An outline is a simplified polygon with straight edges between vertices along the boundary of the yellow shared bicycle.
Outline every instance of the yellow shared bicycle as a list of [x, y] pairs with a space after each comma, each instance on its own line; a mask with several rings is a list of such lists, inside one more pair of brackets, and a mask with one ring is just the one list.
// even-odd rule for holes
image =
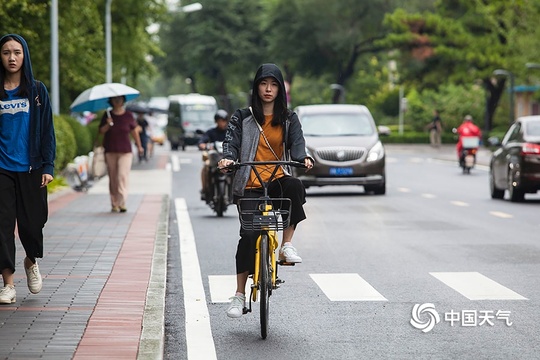
[[[268, 194], [268, 187], [274, 178], [280, 166], [295, 167], [305, 167], [303, 163], [292, 161], [255, 161], [251, 162], [234, 163], [226, 167], [234, 170], [245, 165], [250, 167], [262, 185], [262, 196], [253, 198], [241, 198], [238, 203], [240, 222], [243, 230], [261, 232], [256, 240], [255, 263], [250, 295], [249, 307], [244, 308], [244, 314], [252, 311], [252, 302], [260, 301], [260, 312], [261, 338], [266, 339], [268, 332], [269, 308], [269, 300], [273, 290], [278, 288], [284, 282], [277, 277], [277, 265], [295, 266], [294, 264], [276, 260], [276, 251], [279, 247], [278, 232], [283, 230], [289, 226], [291, 206], [291, 200], [287, 198], [271, 198]], [[271, 176], [267, 182], [263, 181], [261, 175], [263, 171], [271, 171]]]

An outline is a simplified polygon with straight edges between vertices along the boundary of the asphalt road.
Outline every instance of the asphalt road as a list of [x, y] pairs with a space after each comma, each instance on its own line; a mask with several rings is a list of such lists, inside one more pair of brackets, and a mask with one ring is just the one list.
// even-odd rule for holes
[[463, 175], [453, 158], [453, 148], [436, 149], [412, 146], [387, 146], [387, 194], [383, 196], [365, 195], [361, 187], [309, 188], [306, 208], [308, 219], [299, 225], [294, 241], [305, 262], [294, 267], [278, 269], [285, 284], [271, 296], [270, 332], [266, 340], [260, 340], [258, 303], [253, 304], [254, 312], [237, 319], [226, 318], [227, 298], [234, 293], [234, 257], [238, 235], [236, 208], [230, 207], [223, 218], [217, 218], [198, 196], [201, 163], [200, 153], [193, 149], [171, 153], [173, 184], [170, 223], [169, 257], [166, 308], [166, 334], [165, 359], [260, 359], [272, 357], [283, 359], [532, 359], [538, 358], [540, 326], [536, 320], [540, 303], [540, 247], [537, 241], [539, 195], [528, 195], [521, 205], [489, 198], [487, 168], [480, 163], [489, 159], [487, 152], [470, 175]]

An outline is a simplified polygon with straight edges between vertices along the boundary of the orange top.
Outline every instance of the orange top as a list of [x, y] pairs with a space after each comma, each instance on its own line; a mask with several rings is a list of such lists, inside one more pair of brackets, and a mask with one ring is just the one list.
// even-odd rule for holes
[[[281, 125], [272, 128], [271, 123], [273, 115], [265, 115], [265, 121], [262, 127], [264, 133], [275, 155], [271, 151], [262, 133], [259, 136], [259, 141], [257, 150], [254, 161], [274, 161], [281, 160], [283, 156], [283, 129]], [[274, 165], [261, 166], [257, 166], [257, 169], [264, 182], [268, 181], [275, 167]], [[250, 178], [247, 184], [246, 188], [258, 188], [262, 187], [253, 170], [250, 172]], [[277, 171], [273, 179], [275, 179], [285, 176], [281, 166]]]

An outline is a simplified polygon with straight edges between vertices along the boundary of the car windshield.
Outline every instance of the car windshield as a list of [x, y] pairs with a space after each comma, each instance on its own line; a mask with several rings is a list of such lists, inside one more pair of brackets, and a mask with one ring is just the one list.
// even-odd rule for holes
[[197, 104], [192, 105], [182, 105], [182, 119], [185, 127], [187, 125], [200, 126], [204, 128], [204, 129], [212, 127], [214, 123], [214, 115], [216, 110], [214, 106], [209, 105]]
[[302, 128], [305, 136], [359, 136], [372, 135], [374, 130], [371, 124], [370, 118], [363, 114], [353, 113], [342, 113], [322, 114], [307, 114], [302, 117]]
[[540, 136], [540, 121], [530, 121], [532, 122], [528, 122], [526, 126], [526, 133], [530, 136]]

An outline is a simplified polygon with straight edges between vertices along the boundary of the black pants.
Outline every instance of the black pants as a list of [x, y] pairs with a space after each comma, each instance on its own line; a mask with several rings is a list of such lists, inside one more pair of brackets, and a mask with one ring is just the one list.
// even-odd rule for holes
[[16, 222], [20, 239], [27, 256], [31, 258], [43, 258], [43, 228], [48, 218], [47, 187], [41, 188], [42, 173], [41, 169], [30, 172], [13, 172], [0, 169], [0, 270], [9, 269], [15, 272], [15, 237], [14, 233]]
[[[273, 198], [287, 198], [291, 200], [290, 226], [296, 227], [297, 224], [306, 218], [303, 206], [305, 202], [306, 193], [303, 185], [299, 179], [289, 176], [285, 176], [271, 182], [268, 189], [269, 196]], [[238, 274], [247, 271], [252, 274], [254, 270], [254, 264], [256, 241], [260, 233], [257, 231], [250, 231], [244, 230], [241, 226], [240, 231], [240, 238], [237, 249], [236, 256], [236, 270]], [[262, 189], [246, 189], [244, 193], [244, 198], [254, 198], [262, 196]]]

